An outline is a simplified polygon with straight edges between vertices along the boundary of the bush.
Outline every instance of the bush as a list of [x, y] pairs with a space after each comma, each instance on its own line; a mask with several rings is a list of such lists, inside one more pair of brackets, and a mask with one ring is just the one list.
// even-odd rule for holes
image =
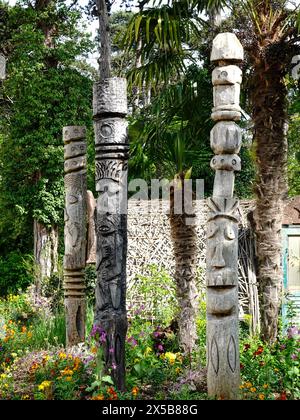
[[176, 288], [175, 283], [171, 276], [162, 268], [160, 268], [153, 264], [147, 267], [148, 275], [139, 275], [128, 288], [127, 296], [129, 316], [136, 317], [146, 320], [150, 320], [160, 325], [167, 326], [175, 319], [178, 309], [176, 294]]
[[15, 294], [19, 290], [25, 290], [33, 280], [32, 276], [27, 272], [26, 267], [26, 263], [32, 258], [29, 254], [24, 257], [19, 251], [14, 251], [4, 256], [0, 256], [0, 296], [5, 296], [9, 294]]

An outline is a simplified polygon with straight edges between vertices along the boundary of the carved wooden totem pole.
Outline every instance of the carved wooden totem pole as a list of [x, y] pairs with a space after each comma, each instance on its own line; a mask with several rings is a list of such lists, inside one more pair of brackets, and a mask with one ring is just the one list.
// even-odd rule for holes
[[235, 122], [241, 119], [241, 110], [239, 105], [240, 87], [242, 79], [242, 71], [234, 64], [243, 61], [243, 49], [237, 37], [231, 33], [221, 33], [214, 39], [211, 57], [211, 61], [217, 65], [213, 72], [212, 77], [214, 96], [214, 106], [212, 114], [212, 119], [217, 122], [211, 132], [211, 146], [215, 154], [211, 162], [211, 167], [216, 171], [212, 198], [208, 200], [209, 212], [207, 231], [207, 357], [208, 371], [207, 375], [209, 395], [227, 399], [234, 399], [238, 398], [240, 379], [239, 346], [238, 333], [238, 200], [234, 196], [234, 189], [235, 171], [241, 170], [241, 162], [238, 155], [241, 145], [241, 130]]
[[65, 223], [64, 236], [65, 244], [64, 267], [64, 285], [66, 320], [66, 343], [68, 347], [84, 341], [85, 337], [85, 312], [86, 308], [84, 272], [86, 257], [86, 210], [87, 179], [86, 170], [87, 165], [86, 158], [86, 131], [85, 127], [77, 126], [70, 126], [63, 129], [65, 168]]
[[96, 190], [100, 193], [97, 200], [96, 217], [97, 247], [96, 262], [97, 277], [96, 294], [95, 324], [101, 327], [106, 333], [105, 353], [106, 369], [113, 377], [116, 387], [120, 390], [124, 390], [125, 384], [125, 342], [127, 327], [126, 302], [126, 265], [127, 243], [127, 179], [128, 143], [126, 113], [127, 115], [127, 93], [126, 80], [122, 78], [105, 78], [94, 85], [93, 109], [94, 117], [96, 159]]

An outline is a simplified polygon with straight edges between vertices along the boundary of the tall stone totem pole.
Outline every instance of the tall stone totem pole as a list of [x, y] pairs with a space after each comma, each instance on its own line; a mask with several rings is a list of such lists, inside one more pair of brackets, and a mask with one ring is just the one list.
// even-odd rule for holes
[[64, 285], [66, 320], [66, 343], [69, 347], [85, 340], [85, 312], [86, 308], [84, 270], [86, 262], [86, 215], [87, 211], [86, 206], [87, 182], [86, 141], [86, 131], [85, 127], [77, 126], [68, 126], [63, 129], [65, 167], [65, 227], [64, 232], [65, 244], [64, 267]]
[[95, 324], [99, 326], [104, 330], [106, 335], [105, 352], [106, 368], [113, 378], [116, 386], [120, 390], [124, 390], [125, 384], [125, 342], [127, 327], [126, 302], [126, 269], [127, 235], [127, 165], [129, 148], [128, 143], [126, 113], [127, 115], [127, 92], [126, 79], [120, 78], [106, 78], [94, 84], [93, 105], [96, 157], [96, 189], [99, 193], [96, 210], [96, 224], [97, 242], [96, 265], [97, 274], [96, 295]]
[[211, 146], [215, 154], [211, 162], [211, 167], [216, 171], [213, 190], [213, 196], [208, 200], [209, 211], [207, 231], [207, 359], [208, 369], [207, 378], [209, 395], [227, 399], [234, 399], [238, 398], [240, 379], [239, 346], [238, 331], [238, 200], [234, 196], [235, 171], [241, 170], [241, 161], [238, 155], [241, 145], [241, 130], [235, 122], [241, 119], [241, 110], [239, 105], [240, 87], [242, 79], [242, 71], [234, 64], [243, 61], [243, 49], [237, 37], [231, 33], [221, 33], [214, 38], [211, 56], [211, 61], [217, 65], [212, 74], [214, 104], [212, 119], [217, 122], [211, 132]]

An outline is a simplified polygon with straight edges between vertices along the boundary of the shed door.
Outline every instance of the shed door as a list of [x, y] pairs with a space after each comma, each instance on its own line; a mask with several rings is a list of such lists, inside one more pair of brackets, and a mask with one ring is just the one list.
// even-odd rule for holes
[[[284, 239], [285, 237], [284, 246], [285, 246], [284, 253], [284, 262], [283, 266], [284, 270], [284, 287], [285, 291], [289, 294], [290, 299], [294, 302], [297, 309], [297, 317], [294, 321], [300, 323], [300, 229], [293, 226], [288, 228], [284, 229]], [[286, 308], [285, 306], [283, 313], [286, 316]]]

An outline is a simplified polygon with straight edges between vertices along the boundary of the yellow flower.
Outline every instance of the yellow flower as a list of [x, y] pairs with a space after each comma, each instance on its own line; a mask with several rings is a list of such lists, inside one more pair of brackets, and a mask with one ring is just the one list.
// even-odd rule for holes
[[251, 388], [252, 387], [252, 383], [250, 382], [246, 382], [245, 385], [246, 388]]
[[72, 381], [72, 376], [68, 376], [64, 379], [69, 382]]
[[176, 354], [170, 352], [166, 352], [165, 354], [165, 358], [168, 359], [168, 360], [170, 364], [174, 364], [176, 359]]
[[33, 334], [31, 334], [33, 333], [29, 331], [28, 333], [27, 331], [27, 338], [30, 339], [31, 339]]
[[25, 395], [24, 395], [20, 398], [23, 400], [29, 400], [30, 398], [31, 397], [27, 394]]
[[259, 394], [258, 398], [260, 399], [258, 400], [264, 400], [265, 399], [265, 395], [263, 394]]
[[38, 390], [42, 391], [45, 390], [45, 389], [50, 387], [52, 383], [51, 381], [44, 381], [38, 386]]
[[265, 389], [266, 389], [270, 386], [268, 384], [264, 384], [263, 387]]
[[58, 356], [60, 360], [61, 359], [63, 359], [61, 360], [66, 359], [67, 356], [66, 353], [60, 352]]
[[181, 371], [181, 370], [178, 366], [175, 370], [178, 375]]
[[252, 393], [256, 392], [256, 388], [255, 387], [251, 387], [250, 390]]
[[7, 378], [7, 375], [3, 373], [3, 374], [0, 375], [0, 378], [3, 379]]
[[274, 371], [277, 372], [280, 370], [278, 368], [274, 368]]
[[244, 385], [240, 385], [239, 387], [240, 389], [244, 389], [246, 387]]
[[151, 347], [147, 347], [145, 350], [145, 355], [147, 355], [152, 352], [152, 348]]
[[61, 369], [61, 374], [64, 376], [72, 376], [74, 372], [73, 371], [73, 370], [66, 368], [62, 370]]
[[11, 353], [11, 355], [14, 359], [15, 358], [18, 356], [17, 353]]
[[91, 352], [94, 354], [96, 354], [98, 350], [96, 346], [95, 346], [91, 348]]

